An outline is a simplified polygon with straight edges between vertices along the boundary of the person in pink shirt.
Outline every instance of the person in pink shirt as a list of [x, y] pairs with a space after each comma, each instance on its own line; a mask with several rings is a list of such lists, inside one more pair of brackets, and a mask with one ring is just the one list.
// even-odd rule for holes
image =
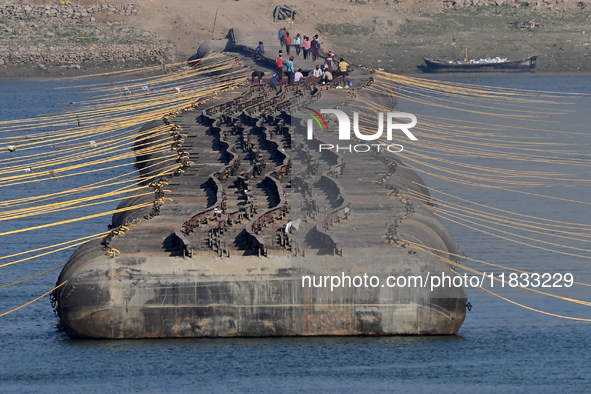
[[303, 53], [304, 59], [307, 59], [308, 56], [311, 48], [311, 42], [309, 38], [310, 37], [304, 36], [303, 47]]
[[290, 51], [292, 40], [292, 39], [289, 34], [289, 32], [286, 32], [285, 42], [286, 50], [287, 55], [290, 56]]

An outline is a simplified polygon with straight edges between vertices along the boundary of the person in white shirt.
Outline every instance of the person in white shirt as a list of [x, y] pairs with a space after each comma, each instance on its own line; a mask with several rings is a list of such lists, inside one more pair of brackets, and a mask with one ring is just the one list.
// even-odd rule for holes
[[294, 77], [294, 82], [296, 83], [303, 79], [303, 75], [301, 67], [295, 74]]
[[313, 77], [317, 77], [318, 78], [322, 77], [324, 73], [322, 69], [321, 70], [320, 65], [316, 65], [316, 67], [313, 71]]

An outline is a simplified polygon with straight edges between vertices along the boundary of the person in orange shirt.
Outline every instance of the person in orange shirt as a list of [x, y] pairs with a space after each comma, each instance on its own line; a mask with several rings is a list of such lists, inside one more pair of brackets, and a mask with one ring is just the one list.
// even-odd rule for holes
[[331, 73], [333, 70], [334, 54], [330, 51], [329, 51], [326, 58], [325, 63]]

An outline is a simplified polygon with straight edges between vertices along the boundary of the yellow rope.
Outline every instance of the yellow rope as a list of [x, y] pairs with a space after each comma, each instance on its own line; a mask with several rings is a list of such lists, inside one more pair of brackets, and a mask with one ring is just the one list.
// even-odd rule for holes
[[3, 285], [0, 286], [0, 289], [8, 287], [22, 283], [45, 275], [65, 266], [67, 264], [63, 264], [58, 266], [42, 273], [25, 279], [14, 282], [9, 284]]
[[0, 317], [2, 317], [19, 310], [31, 304], [48, 295], [54, 291], [58, 289], [67, 283], [67, 281], [66, 281], [55, 287], [49, 291], [34, 299], [18, 307], [4, 313], [0, 314]]
[[591, 319], [580, 318], [565, 316], [547, 312], [524, 305], [511, 300], [507, 298], [501, 296], [487, 289], [480, 287], [480, 289], [485, 291], [501, 299], [510, 303], [521, 307], [525, 309], [529, 310], [546, 315], [560, 318], [565, 319], [586, 322], [591, 322]]

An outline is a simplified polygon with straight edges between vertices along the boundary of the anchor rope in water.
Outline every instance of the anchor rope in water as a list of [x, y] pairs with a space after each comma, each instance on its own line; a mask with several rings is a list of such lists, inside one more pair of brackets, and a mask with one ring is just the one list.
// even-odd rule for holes
[[[464, 212], [461, 216], [482, 220], [488, 223], [492, 223], [517, 229], [536, 233], [553, 237], [557, 237], [582, 242], [591, 242], [590, 240], [556, 234], [557, 233], [572, 235], [576, 235], [580, 237], [587, 237], [591, 238], [591, 234], [582, 233], [580, 230], [575, 232], [559, 230], [555, 228], [546, 227], [542, 224], [528, 221], [523, 221], [505, 216], [496, 214], [490, 214], [483, 211], [479, 211], [462, 205], [450, 203], [446, 201], [437, 200], [436, 212], [445, 212], [450, 210], [454, 212], [459, 211]], [[432, 201], [430, 197], [413, 190], [408, 190], [409, 194], [426, 203], [430, 203]], [[538, 231], [544, 230], [549, 232]]]
[[2, 317], [17, 311], [33, 303], [46, 296], [65, 285], [67, 282], [66, 280], [59, 285], [53, 288], [49, 291], [34, 299], [18, 307], [8, 311], [1, 314], [0, 313], [0, 317]]
[[[55, 160], [51, 162], [40, 162], [24, 168], [11, 169], [3, 173], [14, 173], [18, 172], [20, 174], [4, 177], [0, 177], [0, 187], [8, 181], [29, 178], [35, 176], [35, 172], [40, 172], [45, 168], [53, 168], [53, 171], [60, 172], [66, 171], [72, 169], [71, 167], [55, 167], [64, 164], [70, 164], [76, 162], [83, 162], [78, 164], [73, 168], [80, 168], [95, 165], [90, 159], [97, 158], [101, 158], [107, 155], [110, 157], [118, 157], [116, 153], [127, 152], [126, 155], [133, 153], [141, 155], [147, 152], [167, 147], [169, 152], [172, 140], [165, 140], [156, 145], [149, 141], [145, 141], [150, 137], [143, 137], [140, 144], [136, 144], [134, 151], [130, 153], [128, 144], [116, 144], [100, 150], [80, 155], [67, 156], [60, 160]], [[163, 133], [156, 133], [159, 135]]]
[[[41, 273], [15, 282], [3, 285], [0, 285], [0, 289], [9, 287], [23, 283], [40, 277], [50, 273], [60, 268], [64, 267], [67, 264], [65, 263], [46, 271]], [[82, 245], [80, 244], [76, 244], [71, 246], [72, 247], [76, 247], [74, 246]]]
[[[26, 254], [44, 250], [73, 243], [82, 242], [87, 242], [88, 240], [98, 238], [102, 236], [106, 235], [110, 232], [108, 231], [99, 233], [88, 236], [83, 237], [68, 241], [52, 245], [38, 248], [27, 251], [20, 252], [9, 255], [4, 256], [0, 256], [0, 260], [16, 257]], [[13, 265], [21, 261], [13, 262], [7, 264], [1, 266]]]
[[561, 315], [548, 312], [544, 311], [531, 307], [525, 305], [509, 299], [493, 292], [488, 289], [481, 287], [478, 288], [489, 293], [492, 295], [510, 303], [523, 308], [529, 310], [546, 315], [559, 318], [570, 320], [585, 322], [591, 322], [591, 319], [574, 317]]
[[3, 236], [20, 233], [41, 229], [67, 224], [110, 215], [146, 207], [154, 205], [151, 201], [150, 203], [143, 203], [103, 212], [71, 219], [40, 225], [21, 229], [13, 230], [8, 231], [0, 233], [0, 237]]
[[[517, 212], [498, 208], [483, 204], [470, 200], [447, 193], [430, 187], [429, 190], [431, 190], [449, 197], [478, 206], [483, 208], [505, 213], [511, 214], [541, 221], [546, 221], [551, 223], [555, 226], [559, 227], [576, 229], [577, 227], [582, 229], [591, 230], [591, 224], [574, 223], [572, 222], [554, 220], [531, 215], [522, 214]], [[413, 181], [414, 184], [421, 185], [415, 181]], [[427, 198], [430, 196], [423, 194], [421, 194]], [[563, 224], [568, 224], [568, 226], [560, 226]], [[530, 223], [537, 223], [535, 222], [527, 222]]]
[[[126, 178], [115, 181], [116, 180], [128, 176], [137, 174], [137, 169], [123, 174], [84, 186], [39, 196], [11, 200], [7, 200], [1, 205], [10, 208], [48, 201], [83, 193], [108, 187], [120, 185], [125, 185], [112, 191], [118, 191], [125, 190], [132, 187], [135, 187], [155, 178], [170, 174], [170, 169], [177, 167], [171, 166], [168, 171], [159, 169], [153, 169], [140, 177]], [[163, 163], [175, 160], [177, 158], [171, 158], [162, 160], [156, 163], [151, 164], [143, 168], [145, 170], [150, 168], [159, 166]]]
[[[483, 272], [445, 258], [432, 251], [437, 249], [433, 248], [407, 240], [401, 240], [411, 246], [437, 257], [448, 264], [483, 277], [485, 276], [485, 272]], [[585, 306], [591, 306], [591, 302], [582, 300], [575, 299], [537, 290], [533, 288], [528, 287], [518, 284], [513, 288], [517, 288], [550, 297], [573, 303]], [[502, 279], [496, 276], [492, 276], [491, 280], [493, 280], [505, 284], [510, 285], [510, 281]], [[439, 252], [447, 253], [444, 250]], [[456, 276], [461, 276], [457, 272]], [[591, 318], [585, 321], [591, 321]], [[487, 276], [487, 279], [491, 277]], [[583, 285], [590, 286], [585, 284]]]

